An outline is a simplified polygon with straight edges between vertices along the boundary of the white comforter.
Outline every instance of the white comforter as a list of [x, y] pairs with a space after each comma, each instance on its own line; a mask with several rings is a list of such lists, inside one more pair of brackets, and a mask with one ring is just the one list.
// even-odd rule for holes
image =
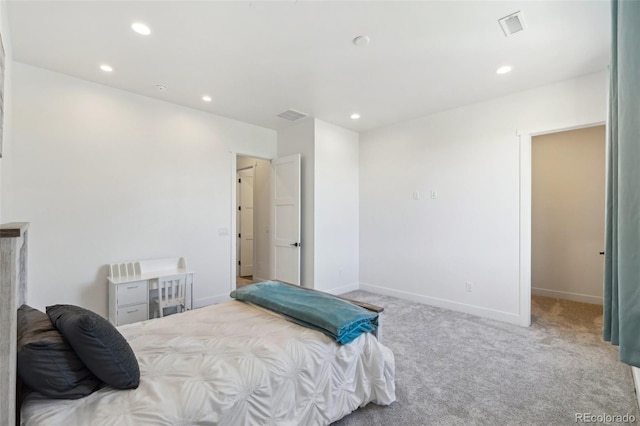
[[394, 360], [393, 353], [370, 334], [363, 335], [350, 344], [340, 346], [323, 334], [289, 322], [276, 315], [238, 301], [230, 301], [221, 304], [166, 317], [120, 327], [121, 333], [127, 338], [139, 361], [141, 376], [139, 389], [123, 391], [106, 387], [80, 400], [51, 400], [34, 393], [28, 396], [22, 408], [22, 420], [24, 425], [61, 425], [65, 426], [132, 425], [314, 425], [329, 424], [369, 402], [385, 405], [395, 401]]

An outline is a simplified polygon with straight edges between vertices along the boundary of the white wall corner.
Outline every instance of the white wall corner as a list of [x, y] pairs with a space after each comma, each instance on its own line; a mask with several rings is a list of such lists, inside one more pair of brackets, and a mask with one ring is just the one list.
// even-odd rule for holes
[[360, 287], [361, 290], [383, 295], [390, 296], [427, 305], [465, 313], [481, 317], [505, 322], [516, 325], [522, 325], [522, 320], [520, 315], [462, 303], [454, 301], [426, 296], [419, 294], [369, 284], [360, 282]]
[[540, 296], [544, 297], [555, 298], [590, 304], [603, 305], [603, 297], [601, 297], [571, 292], [567, 292], [549, 289], [532, 287], [531, 291], [532, 295]]
[[[63, 298], [69, 303], [80, 305], [106, 316], [107, 298], [103, 265], [129, 258], [141, 259], [184, 256], [196, 274], [194, 289], [201, 305], [214, 303], [220, 294], [228, 294], [234, 275], [230, 266], [232, 250], [231, 225], [234, 218], [232, 190], [235, 177], [234, 152], [261, 158], [275, 157], [277, 152], [277, 133], [273, 130], [242, 123], [204, 112], [168, 103], [18, 62], [13, 62], [12, 86], [20, 95], [13, 98], [12, 133], [17, 142], [10, 147], [13, 154], [2, 159], [3, 220], [26, 219], [38, 224], [38, 242], [29, 255], [34, 262], [29, 272], [31, 284], [30, 302], [37, 306], [47, 306]], [[118, 174], [86, 172], [100, 169], [106, 163], [120, 165]], [[50, 197], [65, 201], [52, 206], [46, 198], [38, 197], [33, 185], [46, 191]], [[60, 271], [61, 259], [70, 257], [77, 261], [72, 271]], [[100, 248], [78, 244], [87, 234], [100, 241]], [[83, 232], [68, 232], [69, 223], [83, 223]], [[53, 250], [63, 234], [69, 250]], [[188, 134], [187, 141], [178, 152], [174, 142]], [[153, 217], [141, 227], [139, 217]], [[109, 211], [109, 221], [102, 220], [106, 205]], [[7, 216], [6, 201], [11, 201], [11, 213]], [[154, 150], [149, 150], [149, 139], [154, 139]], [[198, 232], [193, 232], [193, 226], [180, 224], [198, 224]], [[75, 123], [72, 129], [64, 125], [71, 120]], [[87, 141], [91, 143], [92, 150], [85, 150]], [[10, 167], [10, 180], [4, 180]]]
[[532, 179], [531, 168], [531, 134], [519, 134], [520, 176], [520, 191], [519, 196], [520, 212], [520, 218], [519, 222], [520, 226], [519, 242], [520, 246], [519, 267], [519, 296], [520, 300], [519, 307], [519, 324], [526, 327], [531, 326], [531, 229], [532, 225], [531, 210]]
[[338, 287], [336, 287], [328, 289], [323, 289], [322, 291], [335, 295], [339, 295], [358, 290], [360, 289], [360, 284], [357, 282], [355, 282], [350, 284]]
[[195, 299], [193, 303], [194, 309], [201, 308], [207, 306], [216, 304], [227, 301], [232, 300], [228, 293], [224, 293], [226, 294], [221, 294], [213, 296], [203, 298]]

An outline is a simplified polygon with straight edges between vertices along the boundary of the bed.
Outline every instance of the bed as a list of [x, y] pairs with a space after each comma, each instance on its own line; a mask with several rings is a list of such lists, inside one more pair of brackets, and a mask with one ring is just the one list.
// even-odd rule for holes
[[126, 391], [104, 388], [82, 399], [65, 401], [45, 399], [35, 394], [27, 396], [22, 408], [22, 417], [24, 425], [166, 425], [189, 424], [253, 425], [260, 424], [295, 425], [314, 425], [329, 424], [369, 402], [388, 405], [395, 400], [393, 354], [370, 334], [364, 334], [349, 345], [339, 345], [323, 334], [300, 326], [262, 309], [237, 301], [231, 301], [163, 318], [123, 326], [118, 329], [129, 342], [138, 359], [141, 375], [138, 389]]
[[240, 301], [233, 300], [226, 302], [166, 317], [122, 326], [118, 329], [133, 349], [140, 368], [140, 382], [137, 389], [119, 390], [106, 386], [83, 398], [66, 400], [47, 398], [35, 392], [28, 393], [21, 405], [21, 423], [26, 426], [37, 425], [218, 425], [326, 425], [369, 403], [387, 405], [395, 401], [394, 356], [372, 333], [362, 334], [349, 344], [341, 345], [323, 333], [298, 325], [268, 310]]

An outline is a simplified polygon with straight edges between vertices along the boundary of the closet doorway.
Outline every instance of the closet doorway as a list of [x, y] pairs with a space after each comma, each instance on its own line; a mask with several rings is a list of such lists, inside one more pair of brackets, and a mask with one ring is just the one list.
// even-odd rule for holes
[[237, 252], [238, 264], [236, 274], [239, 281], [250, 283], [253, 277], [254, 247], [254, 165], [247, 168], [238, 169], [236, 174], [237, 182]]
[[605, 126], [596, 126], [541, 135], [532, 138], [531, 151], [532, 178], [531, 277], [532, 295], [602, 305], [603, 295], [603, 271], [605, 188]]
[[269, 279], [271, 275], [269, 271], [270, 265], [270, 240], [269, 229], [271, 218], [270, 214], [271, 202], [271, 161], [262, 159], [238, 155], [236, 159], [236, 263], [236, 288], [249, 284]]

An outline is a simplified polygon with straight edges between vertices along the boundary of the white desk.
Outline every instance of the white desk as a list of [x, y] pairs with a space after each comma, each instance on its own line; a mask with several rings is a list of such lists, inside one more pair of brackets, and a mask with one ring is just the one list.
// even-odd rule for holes
[[187, 270], [184, 258], [170, 258], [114, 264], [110, 265], [108, 281], [109, 307], [109, 321], [116, 326], [142, 321], [153, 318], [155, 313], [150, 312], [150, 301], [154, 293], [157, 293], [157, 286], [159, 277], [178, 275], [185, 275], [187, 292], [186, 297], [186, 309], [192, 309], [194, 272]]

